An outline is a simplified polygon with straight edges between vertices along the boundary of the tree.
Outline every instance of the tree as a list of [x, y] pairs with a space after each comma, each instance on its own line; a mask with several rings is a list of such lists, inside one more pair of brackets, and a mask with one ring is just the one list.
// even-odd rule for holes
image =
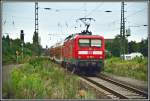
[[142, 39], [141, 42], [137, 43], [134, 41], [129, 42], [128, 46], [129, 44], [129, 48], [127, 49], [129, 49], [129, 53], [134, 52], [139, 52], [143, 54], [144, 56], [148, 56], [148, 38], [146, 39]]
[[[112, 55], [115, 56], [119, 57], [122, 53], [123, 54], [122, 50], [121, 49], [125, 48], [125, 53], [128, 53], [128, 41], [125, 37], [125, 41], [123, 42], [121, 37], [119, 36], [121, 35], [117, 35], [113, 41], [111, 51], [112, 51]], [[123, 45], [124, 44], [126, 45]]]
[[8, 34], [6, 37], [7, 46], [8, 45], [10, 48], [10, 39]]
[[148, 57], [148, 38], [144, 40], [143, 38], [139, 44], [139, 50], [144, 56]]
[[38, 33], [34, 32], [33, 39], [33, 44], [37, 44], [35, 45], [39, 44], [39, 42]]
[[119, 44], [120, 42], [120, 38], [118, 34], [113, 41], [112, 46], [112, 52], [113, 56], [120, 56], [121, 49]]
[[34, 54], [36, 55], [40, 55], [41, 51], [40, 41], [38, 35], [38, 33], [34, 32], [33, 39], [33, 46]]
[[128, 49], [129, 53], [136, 52], [138, 52], [139, 46], [138, 48], [138, 43], [134, 42], [136, 41], [132, 41], [128, 43]]
[[3, 60], [2, 60], [4, 64], [7, 63], [15, 62], [16, 60], [16, 51], [20, 51], [21, 47], [20, 49], [21, 45], [20, 46], [21, 42], [20, 39], [17, 39], [13, 40], [9, 38], [9, 35], [7, 35], [5, 39], [5, 37], [3, 37], [2, 42], [2, 53], [3, 51], [2, 57], [3, 55]]
[[[19, 53], [20, 55], [22, 50], [21, 42], [22, 44], [21, 39], [13, 39], [9, 38], [9, 35], [5, 36], [7, 37], [3, 36], [2, 41], [2, 53], [3, 51], [2, 55], [3, 59], [2, 60], [4, 64], [7, 63], [15, 63], [16, 61], [16, 51], [20, 52]], [[35, 43], [34, 44], [27, 42], [29, 43], [24, 43], [24, 57], [27, 57], [28, 59], [29, 56], [38, 55], [38, 52], [41, 52], [42, 47], [40, 46], [42, 45], [37, 44], [37, 40], [33, 42]]]

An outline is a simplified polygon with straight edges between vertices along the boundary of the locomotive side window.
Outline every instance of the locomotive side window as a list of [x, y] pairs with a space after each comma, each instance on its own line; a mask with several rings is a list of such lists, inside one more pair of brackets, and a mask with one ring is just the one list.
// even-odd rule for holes
[[101, 47], [101, 40], [99, 39], [91, 39], [91, 46]]
[[79, 46], [90, 46], [90, 40], [88, 39], [79, 39]]

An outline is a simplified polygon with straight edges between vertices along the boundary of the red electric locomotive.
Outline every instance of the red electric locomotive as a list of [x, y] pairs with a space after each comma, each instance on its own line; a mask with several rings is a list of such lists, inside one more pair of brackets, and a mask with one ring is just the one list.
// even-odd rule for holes
[[63, 59], [62, 64], [67, 67], [80, 72], [95, 73], [100, 72], [104, 65], [104, 56], [105, 58], [104, 51], [105, 47], [104, 46], [104, 38], [102, 36], [92, 35], [85, 35], [75, 34], [66, 39], [64, 43], [62, 53], [62, 57]]
[[[99, 73], [102, 69], [104, 66], [105, 50], [104, 39], [102, 36], [96, 35], [92, 35], [92, 33], [88, 31], [88, 29], [90, 25], [86, 23], [84, 24], [87, 26], [86, 30], [82, 32], [77, 34], [73, 34], [67, 37], [63, 42], [59, 43], [58, 43], [50, 48], [50, 55], [51, 59], [52, 59], [60, 63], [65, 67], [70, 69], [74, 71], [88, 73]], [[93, 18], [80, 18], [80, 20], [86, 21], [87, 19], [91, 20]]]
[[73, 70], [80, 72], [91, 73], [99, 73], [102, 69], [104, 65], [104, 60], [105, 56], [104, 52], [105, 48], [104, 43], [104, 39], [102, 36], [94, 35], [80, 34], [81, 33], [77, 34], [73, 34], [67, 37], [64, 41], [65, 42], [58, 43], [52, 47], [50, 49], [50, 57], [56, 61], [60, 63], [65, 67], [70, 69]]

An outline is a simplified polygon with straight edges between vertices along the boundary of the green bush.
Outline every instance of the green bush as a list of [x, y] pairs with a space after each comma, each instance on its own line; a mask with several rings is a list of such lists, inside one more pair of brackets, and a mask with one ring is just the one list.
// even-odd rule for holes
[[[53, 63], [47, 59], [45, 58], [41, 58], [35, 57], [31, 59], [30, 59], [29, 63], [27, 63], [20, 67], [13, 70], [11, 74], [11, 85], [13, 93], [10, 98], [23, 98], [38, 99], [42, 98], [49, 99], [65, 99], [80, 98], [80, 95], [79, 97], [78, 93], [80, 86], [80, 82], [77, 76], [66, 73], [59, 65]], [[85, 98], [95, 98], [94, 94], [91, 94], [88, 90]]]
[[104, 72], [105, 72], [117, 75], [129, 77], [141, 80], [143, 80], [147, 81], [148, 77], [147, 78], [148, 72], [148, 62], [147, 58], [144, 59], [140, 58], [136, 58], [132, 60], [128, 60], [124, 61], [119, 58], [113, 57], [114, 58], [106, 59], [105, 64]]

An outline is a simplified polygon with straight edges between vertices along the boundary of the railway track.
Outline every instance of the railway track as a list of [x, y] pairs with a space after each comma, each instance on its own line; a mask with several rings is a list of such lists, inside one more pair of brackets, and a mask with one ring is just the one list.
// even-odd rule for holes
[[[87, 76], [81, 76], [83, 75], [79, 73], [78, 75], [77, 73], [77, 75], [93, 84], [97, 87], [101, 89], [104, 89], [102, 90], [109, 92], [106, 95], [108, 94], [109, 95], [113, 98], [116, 99], [148, 99], [148, 95], [147, 92], [145, 92], [134, 87], [121, 83], [115, 80], [113, 80], [109, 77], [106, 75], [102, 73], [100, 74], [102, 75], [96, 75], [91, 77]], [[71, 73], [70, 71], [69, 73]]]
[[146, 99], [148, 98], [148, 94], [147, 93], [136, 88], [132, 87], [131, 86], [120, 83], [111, 79], [107, 76], [102, 74], [103, 75], [92, 77], [82, 76], [82, 78], [83, 78], [97, 86], [105, 90], [115, 96], [119, 98], [120, 99]]

